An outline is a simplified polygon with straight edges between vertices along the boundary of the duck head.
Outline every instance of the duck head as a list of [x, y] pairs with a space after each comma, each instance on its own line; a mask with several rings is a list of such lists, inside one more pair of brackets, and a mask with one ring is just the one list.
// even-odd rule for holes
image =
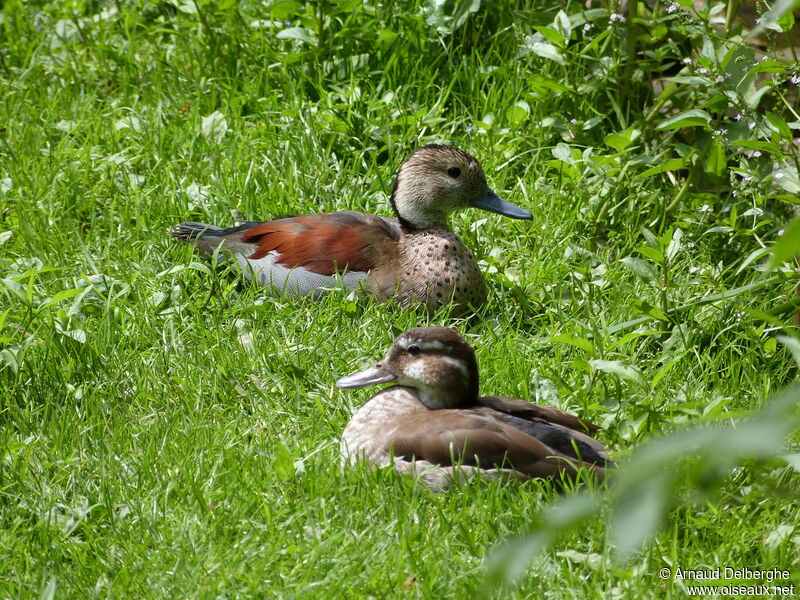
[[454, 329], [442, 327], [423, 327], [409, 330], [397, 337], [383, 360], [371, 368], [339, 379], [335, 384], [341, 388], [358, 388], [370, 385], [393, 382], [414, 389], [422, 403], [430, 409], [457, 408], [474, 404], [478, 395], [478, 372], [477, 363], [473, 349]]
[[417, 149], [407, 158], [398, 171], [391, 197], [392, 206], [402, 226], [407, 230], [415, 230], [447, 225], [447, 217], [451, 211], [472, 207], [519, 219], [532, 219], [530, 212], [500, 198], [488, 185], [481, 165], [474, 157], [454, 147], [432, 144]]

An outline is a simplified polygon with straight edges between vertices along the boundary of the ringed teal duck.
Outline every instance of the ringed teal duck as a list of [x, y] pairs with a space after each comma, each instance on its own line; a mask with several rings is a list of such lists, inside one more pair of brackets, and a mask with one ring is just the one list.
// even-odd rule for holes
[[474, 207], [518, 219], [531, 219], [531, 213], [498, 197], [487, 184], [482, 167], [472, 156], [454, 147], [432, 144], [418, 148], [404, 161], [397, 174], [390, 200], [396, 218], [347, 211], [279, 218], [266, 222], [249, 222], [225, 229], [205, 224], [188, 222], [178, 225], [170, 233], [177, 240], [194, 243], [204, 256], [209, 256], [219, 247], [229, 250], [248, 277], [292, 295], [313, 294], [342, 282], [350, 290], [362, 285], [381, 300], [393, 299], [401, 304], [422, 302], [431, 310], [452, 300], [463, 310], [467, 305], [477, 306], [485, 300], [486, 289], [482, 274], [473, 255], [448, 227], [448, 215], [455, 210]]
[[588, 434], [600, 428], [552, 407], [544, 407], [513, 398], [478, 395], [478, 367], [473, 349], [454, 329], [440, 327], [425, 327], [410, 330], [397, 337], [383, 360], [369, 369], [338, 379], [336, 386], [347, 389], [392, 382], [398, 384], [377, 393], [355, 413], [343, 432], [341, 449], [344, 462], [366, 460], [376, 466], [394, 465], [396, 471], [418, 477], [436, 490], [446, 488], [454, 479], [510, 477], [516, 479], [549, 478], [558, 486], [564, 480], [574, 480], [580, 465], [598, 480], [605, 478], [606, 454], [605, 447]]

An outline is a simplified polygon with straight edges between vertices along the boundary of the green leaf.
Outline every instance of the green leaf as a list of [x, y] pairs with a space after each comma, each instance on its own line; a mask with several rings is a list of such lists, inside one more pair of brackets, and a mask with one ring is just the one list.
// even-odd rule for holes
[[794, 167], [787, 166], [773, 171], [772, 176], [774, 182], [780, 187], [791, 194], [800, 194], [800, 178]]
[[769, 85], [765, 85], [757, 89], [754, 87], [748, 90], [743, 94], [745, 101], [750, 108], [753, 109], [757, 108], [763, 95], [767, 93], [771, 88]]
[[630, 301], [630, 306], [639, 313], [647, 315], [647, 316], [667, 323], [669, 320], [668, 316], [659, 308], [647, 302], [637, 298]]
[[676, 129], [684, 127], [697, 126], [701, 126], [709, 124], [711, 120], [710, 115], [704, 111], [699, 109], [693, 109], [674, 116], [661, 122], [657, 127], [658, 130], [667, 130]]
[[686, 161], [682, 158], [673, 158], [665, 161], [658, 165], [645, 170], [638, 176], [643, 178], [648, 177], [665, 172], [683, 169], [686, 167]]
[[8, 230], [10, 231], [5, 231], [0, 233], [0, 245], [2, 245], [6, 243], [12, 236], [12, 231]]
[[711, 143], [704, 167], [705, 172], [720, 178], [727, 170], [727, 159], [723, 144], [717, 137]]
[[524, 101], [517, 102], [506, 110], [506, 118], [511, 125], [520, 125], [526, 121], [530, 112], [530, 106]]
[[563, 40], [569, 40], [571, 36], [572, 26], [569, 16], [562, 10], [559, 10], [553, 22], [553, 26], [559, 31], [563, 38]]
[[54, 295], [53, 297], [43, 302], [38, 308], [38, 310], [42, 310], [51, 306], [66, 299], [71, 298], [83, 292], [83, 290], [79, 289], [66, 289], [68, 290], [63, 290]]
[[638, 368], [616, 360], [612, 361], [599, 359], [593, 359], [589, 361], [591, 368], [604, 372], [616, 375], [622, 379], [630, 381], [644, 388], [648, 387], [641, 372]]
[[0, 280], [0, 284], [4, 287], [21, 301], [27, 305], [27, 296], [24, 288], [18, 281], [8, 278]]
[[785, 229], [784, 233], [778, 240], [772, 249], [772, 259], [769, 264], [769, 270], [774, 269], [776, 266], [792, 259], [800, 254], [800, 219], [796, 219]]
[[620, 152], [629, 146], [641, 135], [641, 131], [632, 127], [631, 127], [623, 131], [609, 134], [605, 139], [604, 143], [609, 146]]
[[671, 261], [675, 257], [682, 247], [681, 240], [683, 236], [683, 231], [678, 227], [673, 233], [670, 240], [666, 250], [665, 255], [666, 260]]
[[647, 228], [642, 228], [642, 234], [646, 241], [649, 247], [656, 249], [660, 248], [660, 244], [657, 237]]
[[275, 36], [279, 39], [295, 39], [312, 45], [316, 45], [316, 40], [312, 31], [306, 28], [300, 27], [289, 27], [278, 32]]
[[480, 10], [481, 0], [463, 0], [457, 3], [453, 15], [451, 31], [454, 31], [463, 26], [472, 14], [476, 13]]
[[540, 94], [547, 91], [553, 92], [557, 94], [562, 94], [570, 92], [571, 88], [567, 87], [557, 80], [551, 79], [535, 72], [528, 77], [527, 82], [530, 89], [535, 92]]
[[749, 254], [747, 258], [741, 264], [736, 273], [737, 276], [740, 273], [751, 264], [755, 261], [763, 257], [767, 254], [771, 252], [771, 248], [758, 248]]
[[768, 60], [759, 62], [748, 70], [748, 75], [766, 72], [769, 73], [784, 73], [791, 70], [789, 63], [775, 60]]
[[739, 140], [732, 142], [732, 146], [769, 152], [775, 154], [779, 153], [779, 149], [777, 145], [772, 143], [762, 141], [750, 140]]
[[637, 247], [637, 251], [647, 258], [652, 260], [659, 265], [663, 265], [665, 260], [663, 254], [657, 249], [650, 246], [642, 246], [638, 248]]
[[578, 338], [565, 334], [558, 334], [551, 339], [555, 342], [564, 343], [578, 348], [585, 351], [594, 357], [595, 354], [595, 348], [591, 341], [583, 338]]
[[564, 48], [565, 44], [563, 35], [559, 32], [547, 26], [534, 26], [534, 29], [544, 37], [548, 41], [554, 44], [560, 48]]
[[383, 49], [390, 47], [397, 39], [399, 35], [393, 31], [388, 29], [383, 29], [377, 38], [375, 42], [376, 46]]
[[566, 143], [560, 142], [552, 149], [552, 154], [555, 158], [567, 163], [574, 166], [575, 162], [570, 147]]
[[785, 140], [792, 140], [792, 133], [785, 120], [776, 114], [766, 110], [765, 116], [769, 127], [780, 134], [781, 138]]
[[795, 6], [800, 6], [800, 0], [777, 0], [766, 14], [759, 19], [757, 26], [748, 33], [747, 37], [753, 38], [761, 34], [762, 31], [767, 28], [779, 31], [783, 29], [778, 25], [778, 21], [783, 18], [786, 14], [792, 11]]
[[539, 56], [558, 63], [558, 64], [565, 65], [566, 61], [558, 48], [550, 44], [542, 42], [533, 42], [527, 45], [530, 51]]
[[294, 0], [278, 0], [270, 4], [270, 12], [273, 19], [282, 22], [286, 20], [292, 15], [298, 13], [302, 8], [302, 4]]
[[650, 263], [644, 260], [632, 257], [625, 257], [619, 260], [624, 265], [633, 273], [646, 281], [651, 282], [656, 281], [659, 276], [655, 267]]
[[282, 442], [278, 442], [273, 458], [272, 466], [279, 481], [286, 482], [294, 481], [296, 474], [293, 458], [289, 450]]

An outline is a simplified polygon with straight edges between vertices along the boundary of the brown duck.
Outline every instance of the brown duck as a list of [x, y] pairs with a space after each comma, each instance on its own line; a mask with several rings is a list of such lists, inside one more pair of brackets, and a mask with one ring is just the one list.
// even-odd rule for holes
[[498, 197], [487, 184], [483, 170], [476, 159], [457, 148], [431, 144], [417, 149], [407, 158], [398, 171], [390, 200], [396, 218], [347, 211], [281, 218], [261, 223], [251, 222], [225, 229], [201, 223], [181, 223], [170, 233], [175, 239], [196, 244], [204, 256], [210, 256], [218, 247], [229, 250], [248, 277], [291, 295], [314, 293], [341, 284], [352, 289], [361, 285], [382, 300], [392, 299], [403, 305], [420, 302], [433, 309], [452, 300], [461, 308], [483, 304], [486, 294], [484, 279], [474, 257], [448, 226], [448, 214], [459, 209], [474, 207], [518, 219], [531, 219], [531, 213]]
[[421, 478], [435, 489], [445, 489], [454, 478], [477, 477], [491, 479], [505, 476], [523, 480], [538, 477], [554, 479], [555, 484], [574, 479], [581, 465], [597, 479], [603, 479], [606, 465], [606, 449], [587, 433], [599, 428], [554, 408], [538, 406], [518, 399], [495, 396], [478, 396], [478, 370], [474, 350], [452, 328], [426, 327], [409, 330], [397, 337], [383, 360], [373, 367], [340, 379], [336, 385], [341, 388], [357, 388], [369, 385], [393, 382], [397, 384], [379, 392], [357, 411], [345, 429], [342, 438], [342, 456], [348, 463], [364, 459], [378, 466], [394, 465], [398, 471]]

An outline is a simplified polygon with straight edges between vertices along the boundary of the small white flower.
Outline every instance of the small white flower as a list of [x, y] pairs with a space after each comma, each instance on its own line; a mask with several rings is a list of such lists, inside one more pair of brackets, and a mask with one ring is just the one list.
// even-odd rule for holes
[[750, 175], [746, 175], [742, 177], [742, 181], [744, 182], [748, 182], [752, 180], [753, 178], [754, 177]]
[[776, 170], [780, 168], [780, 164], [778, 162], [774, 162], [773, 165], [773, 169]]
[[777, 234], [778, 237], [782, 236], [784, 233], [784, 229], [782, 229], [778, 231]]
[[[731, 205], [726, 205], [722, 210], [721, 212], [723, 213], [727, 213], [728, 212], [731, 210]], [[738, 194], [738, 190], [734, 190], [734, 195], [737, 196]]]
[[784, 173], [776, 173], [775, 176], [776, 179], [780, 179], [784, 177]]
[[583, 31], [586, 32], [590, 31], [593, 27], [594, 25], [591, 23], [585, 23], [583, 27]]
[[624, 16], [620, 14], [616, 13], [612, 13], [609, 18], [611, 22], [613, 22], [617, 21], [621, 23], [625, 22], [626, 20]]
[[742, 114], [741, 113], [738, 113], [734, 116], [734, 120], [738, 122], [739, 121], [741, 120], [742, 116]]
[[[738, 197], [739, 195], [739, 191], [737, 190], [733, 190], [732, 193], [733, 197]], [[723, 212], [728, 212], [730, 209], [730, 207], [727, 207], [726, 206], [727, 210], [723, 209]]]
[[687, 242], [686, 245], [687, 248], [691, 249], [695, 247], [695, 243], [690, 241], [691, 242]]
[[682, 60], [682, 62], [685, 64], [690, 64], [691, 62], [691, 58], [687, 57]]
[[474, 130], [474, 126], [471, 124], [466, 126], [466, 132], [470, 132]]
[[702, 213], [711, 212], [712, 208], [707, 204], [702, 205], [698, 211]]
[[670, 4], [670, 5], [667, 9], [667, 13], [671, 14], [678, 10], [678, 4], [674, 2]]
[[688, 272], [691, 274], [693, 274], [699, 271], [700, 269], [699, 267], [695, 266], [691, 266], [690, 268], [689, 266]]
[[757, 150], [752, 153], [752, 157], [758, 158], [759, 157], [762, 155], [761, 151], [760, 151]]
[[577, 125], [578, 123], [577, 119], [576, 119], [572, 118], [574, 119], [570, 119], [570, 123], [573, 125]]
[[725, 81], [725, 77], [721, 75], [717, 77], [715, 81], [717, 83], [721, 83]]
[[791, 83], [795, 85], [796, 85], [800, 84], [800, 75], [793, 75], [790, 80]]
[[704, 68], [700, 68], [699, 70], [698, 68], [698, 73], [702, 74], [706, 74], [708, 73], [708, 69]]
[[751, 130], [755, 128], [756, 127], [756, 123], [755, 122], [752, 122], [748, 123], [748, 130]]

